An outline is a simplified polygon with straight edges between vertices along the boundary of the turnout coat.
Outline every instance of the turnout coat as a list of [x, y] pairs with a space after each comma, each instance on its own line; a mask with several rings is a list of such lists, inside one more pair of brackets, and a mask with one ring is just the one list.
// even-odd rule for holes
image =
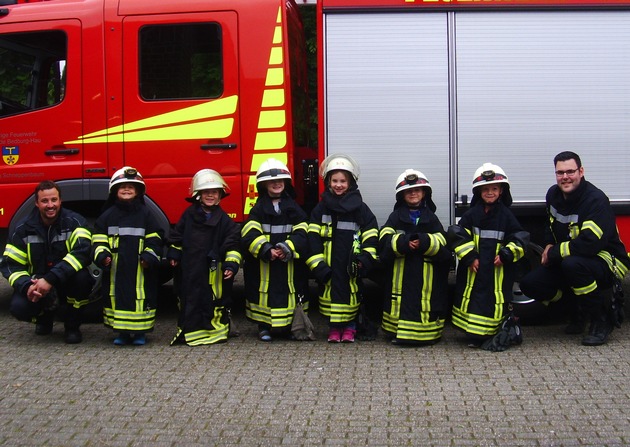
[[[385, 332], [395, 337], [398, 342], [419, 343], [431, 343], [440, 339], [448, 309], [448, 273], [450, 268], [451, 252], [446, 246], [446, 234], [440, 221], [428, 206], [421, 207], [417, 222], [410, 217], [410, 210], [404, 201], [398, 201], [384, 226], [380, 229], [379, 248], [379, 256], [386, 273], [384, 309], [382, 327]], [[419, 247], [416, 251], [409, 248], [409, 242], [415, 239], [419, 240]]]
[[[322, 195], [322, 199], [312, 211], [308, 233], [310, 255], [307, 261], [307, 265], [320, 285], [319, 290], [320, 312], [329, 318], [332, 325], [345, 325], [353, 322], [357, 314], [361, 298], [361, 277], [366, 275], [374, 265], [377, 258], [378, 230], [376, 218], [367, 205], [363, 203], [361, 195], [354, 184], [344, 196], [337, 196], [326, 190]], [[362, 263], [362, 268], [358, 270], [358, 262]]]
[[[548, 191], [546, 197], [547, 211], [549, 219], [548, 224], [545, 229], [545, 243], [554, 245], [548, 252], [549, 261], [553, 264], [559, 264], [564, 258], [572, 255], [588, 257], [598, 256], [605, 261], [611, 271], [619, 278], [624, 278], [628, 271], [630, 263], [625, 246], [620, 240], [616, 225], [615, 217], [608, 198], [602, 191], [586, 180], [582, 180], [576, 191], [571, 194], [568, 199], [564, 197], [558, 185], [553, 185]], [[593, 285], [589, 284], [581, 284], [583, 290], [577, 290], [578, 294], [583, 294]]]
[[[104, 324], [117, 331], [143, 333], [153, 330], [156, 313], [159, 268], [163, 245], [163, 231], [157, 224], [149, 209], [143, 202], [141, 196], [128, 203], [116, 200], [96, 221], [93, 236], [94, 262], [101, 267], [106, 257], [112, 257], [111, 266], [104, 268], [102, 279], [102, 294], [104, 301]], [[142, 268], [140, 260], [146, 261], [149, 265], [147, 269]]]
[[237, 274], [241, 261], [239, 246], [240, 227], [218, 206], [213, 207], [210, 213], [205, 213], [199, 203], [195, 202], [185, 210], [180, 219], [169, 235], [168, 259], [179, 261], [175, 273], [175, 281], [179, 299], [180, 311], [178, 321], [177, 333], [171, 343], [183, 342], [191, 346], [211, 344], [228, 340], [229, 320], [225, 307], [230, 307], [233, 278], [224, 281], [224, 270], [228, 269]]
[[[63, 285], [68, 289], [82, 289], [68, 284], [76, 273], [89, 265], [91, 260], [91, 235], [87, 227], [85, 219], [80, 215], [68, 209], [61, 208], [57, 219], [50, 227], [46, 227], [42, 221], [38, 209], [34, 208], [25, 221], [18, 225], [15, 231], [8, 241], [6, 245], [0, 270], [14, 290], [25, 297], [31, 283], [31, 276], [42, 277], [55, 287], [59, 287]], [[66, 296], [68, 304], [76, 308], [82, 307], [88, 303], [89, 296]]]
[[[484, 209], [484, 203], [480, 200], [461, 217], [458, 225], [452, 225], [448, 231], [448, 240], [459, 261], [457, 272], [456, 287], [452, 318], [453, 324], [471, 335], [483, 338], [496, 334], [499, 330], [508, 306], [513, 297], [513, 287], [515, 271], [514, 264], [524, 256], [529, 242], [529, 233], [523, 230], [519, 222], [509, 208], [501, 201], [492, 206], [487, 214]], [[469, 267], [475, 259], [479, 259], [479, 267], [477, 273], [472, 272]], [[494, 266], [494, 259], [499, 253], [504, 265]]]
[[[307, 237], [308, 224], [306, 214], [294, 200], [285, 192], [279, 203], [279, 213], [274, 208], [272, 199], [265, 191], [261, 193], [242, 229], [242, 249], [245, 254], [244, 271], [246, 302], [246, 315], [249, 320], [276, 328], [284, 328], [291, 325], [298, 296], [305, 296], [307, 291], [308, 277], [303, 257], [306, 253], [308, 244]], [[271, 261], [271, 249], [280, 244], [291, 253], [285, 261], [278, 259]]]

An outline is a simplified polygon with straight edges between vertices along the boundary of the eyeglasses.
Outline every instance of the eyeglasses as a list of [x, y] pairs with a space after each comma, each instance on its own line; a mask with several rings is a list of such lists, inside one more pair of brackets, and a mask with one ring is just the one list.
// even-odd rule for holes
[[564, 176], [565, 174], [570, 177], [577, 173], [580, 170], [578, 169], [570, 169], [568, 170], [559, 170], [555, 171], [556, 176], [560, 178]]

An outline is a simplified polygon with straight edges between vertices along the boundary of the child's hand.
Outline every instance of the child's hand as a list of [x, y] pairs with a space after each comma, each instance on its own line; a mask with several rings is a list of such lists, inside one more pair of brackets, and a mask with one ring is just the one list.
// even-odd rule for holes
[[476, 273], [478, 272], [479, 264], [479, 259], [475, 259], [471, 264], [469, 267], [469, 268], [472, 272]]

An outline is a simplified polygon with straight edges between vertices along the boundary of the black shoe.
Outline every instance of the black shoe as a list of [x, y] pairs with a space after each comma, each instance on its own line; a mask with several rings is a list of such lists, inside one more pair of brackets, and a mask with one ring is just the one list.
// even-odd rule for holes
[[82, 342], [82, 334], [79, 329], [66, 329], [64, 335], [64, 339], [65, 343], [70, 344], [77, 344]]
[[52, 333], [53, 328], [53, 324], [51, 322], [50, 324], [46, 323], [47, 324], [41, 323], [37, 323], [35, 329], [35, 333], [38, 335], [48, 335]]
[[594, 321], [591, 325], [590, 329], [589, 334], [582, 339], [582, 345], [589, 346], [597, 346], [605, 344], [607, 342], [609, 334], [613, 331], [613, 326], [605, 316]]

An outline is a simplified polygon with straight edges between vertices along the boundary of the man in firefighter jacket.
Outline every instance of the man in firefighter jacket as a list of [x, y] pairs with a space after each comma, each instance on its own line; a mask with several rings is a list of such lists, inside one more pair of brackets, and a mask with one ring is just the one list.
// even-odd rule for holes
[[584, 168], [578, 155], [569, 151], [558, 153], [554, 159], [557, 185], [553, 185], [547, 192], [546, 205], [549, 222], [545, 230], [545, 246], [541, 260], [542, 265], [525, 276], [520, 283], [521, 290], [529, 297], [546, 302], [558, 301], [564, 294], [575, 300], [573, 305], [577, 316], [567, 328], [566, 333], [582, 334], [585, 324], [579, 317], [590, 319], [589, 333], [582, 339], [582, 345], [595, 346], [605, 344], [614, 326], [620, 324], [620, 319], [615, 310], [612, 288], [616, 280], [622, 280], [630, 266], [626, 249], [621, 241], [616, 227], [614, 214], [608, 198], [604, 193], [584, 178]]
[[82, 307], [87, 304], [94, 280], [86, 267], [90, 264], [91, 234], [87, 228], [85, 219], [77, 213], [62, 208], [61, 192], [58, 186], [52, 181], [43, 181], [35, 187], [35, 207], [28, 217], [19, 223], [6, 246], [0, 266], [3, 275], [14, 289], [10, 304], [10, 312], [20, 321], [34, 321], [36, 325], [35, 332], [39, 335], [47, 335], [52, 332], [55, 313], [60, 306], [65, 306], [65, 330], [64, 339], [66, 343], [74, 344], [82, 342], [82, 335], [79, 329], [81, 323], [80, 312]]

